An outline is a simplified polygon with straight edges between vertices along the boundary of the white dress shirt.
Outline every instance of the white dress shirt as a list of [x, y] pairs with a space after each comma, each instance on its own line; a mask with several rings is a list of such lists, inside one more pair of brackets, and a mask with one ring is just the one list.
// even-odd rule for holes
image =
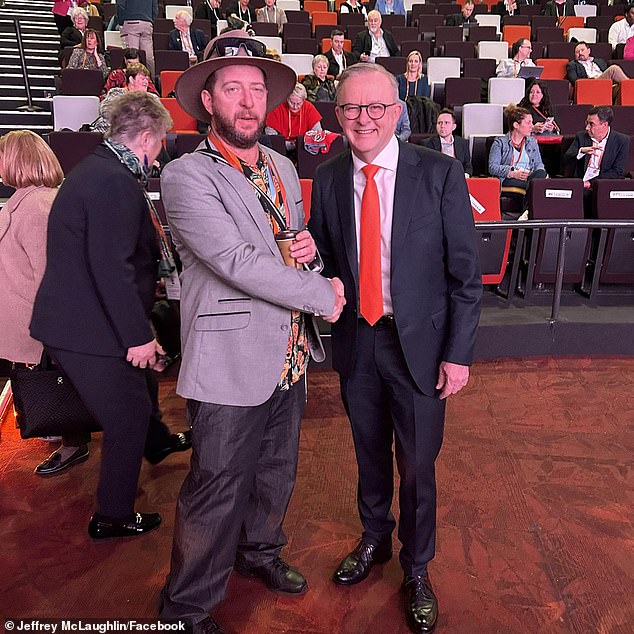
[[[391, 265], [391, 242], [393, 213], [395, 189], [399, 151], [399, 143], [393, 135], [387, 145], [371, 163], [380, 167], [374, 178], [378, 190], [380, 206], [381, 232], [381, 265], [383, 304], [384, 314], [393, 314], [390, 283]], [[352, 152], [353, 164], [354, 202], [357, 254], [358, 259], [360, 252], [360, 230], [362, 198], [366, 183], [366, 178], [362, 170], [367, 164], [356, 156]]]
[[[591, 154], [586, 170], [583, 177], [583, 181], [589, 181], [597, 177], [600, 173], [600, 167], [603, 156], [609, 135], [609, 129], [608, 133], [604, 139], [600, 142], [598, 142], [591, 138], [593, 145], [598, 147], [600, 151], [596, 154]], [[577, 154], [577, 159], [580, 160], [585, 157], [581, 150]]]
[[333, 57], [335, 61], [338, 65], [340, 70], [337, 76], [342, 73], [346, 68], [345, 57], [343, 53], [339, 55], [337, 55], [333, 50]]
[[627, 39], [634, 36], [634, 25], [629, 25], [626, 19], [624, 18], [616, 22], [610, 27], [608, 34], [608, 41], [612, 46], [613, 50], [617, 44], [621, 44], [626, 43]]
[[587, 78], [591, 79], [599, 77], [602, 73], [601, 69], [598, 66], [594, 61], [594, 58], [590, 58], [586, 61], [578, 61], [584, 68], [586, 72]]
[[371, 62], [375, 61], [376, 57], [385, 57], [390, 56], [390, 54], [384, 39], [383, 35], [383, 31], [381, 29], [379, 36], [375, 37], [370, 31], [372, 46], [369, 58]]

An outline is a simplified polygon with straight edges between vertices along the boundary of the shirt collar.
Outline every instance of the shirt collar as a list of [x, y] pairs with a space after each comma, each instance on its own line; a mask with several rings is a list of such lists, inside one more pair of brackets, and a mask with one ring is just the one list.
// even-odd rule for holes
[[594, 142], [598, 143], [600, 147], [605, 147], [606, 144], [610, 134], [611, 128], [609, 127], [606, 135], [602, 141], [597, 141], [592, 137], [590, 135], [590, 139]]
[[[386, 146], [377, 156], [372, 162], [372, 164], [384, 169], [390, 170], [396, 172], [399, 155], [399, 146], [397, 138], [393, 135]], [[355, 175], [368, 164], [359, 158], [352, 151], [353, 166]]]

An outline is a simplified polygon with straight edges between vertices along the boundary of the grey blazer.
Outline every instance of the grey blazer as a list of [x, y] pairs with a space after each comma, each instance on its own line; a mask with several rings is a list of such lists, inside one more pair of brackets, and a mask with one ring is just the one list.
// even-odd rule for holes
[[[288, 345], [291, 308], [313, 315], [329, 315], [334, 309], [334, 294], [330, 282], [316, 271], [304, 271], [285, 266], [264, 212], [253, 188], [242, 174], [232, 167], [198, 151], [168, 163], [161, 176], [162, 195], [174, 241], [183, 264], [181, 279], [181, 315], [182, 363], [176, 391], [183, 397], [211, 403], [241, 406], [259, 405], [270, 397], [279, 381]], [[300, 184], [295, 169], [289, 160], [263, 146], [263, 151], [273, 158], [286, 191], [291, 217], [290, 228], [304, 228], [304, 216]], [[313, 318], [306, 316], [307, 333], [313, 358], [323, 361], [324, 355]]]
[[[507, 178], [512, 166], [513, 149], [510, 140], [510, 133], [505, 134], [507, 135], [499, 136], [493, 141], [489, 155], [489, 174], [498, 178], [502, 181]], [[524, 149], [530, 161], [530, 169], [531, 173], [539, 169], [545, 170], [536, 138], [532, 137], [526, 137]]]

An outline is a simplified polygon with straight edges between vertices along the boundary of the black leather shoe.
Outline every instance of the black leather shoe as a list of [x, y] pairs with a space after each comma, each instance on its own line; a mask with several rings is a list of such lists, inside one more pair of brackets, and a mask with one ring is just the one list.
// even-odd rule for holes
[[333, 576], [333, 581], [340, 585], [353, 585], [362, 581], [368, 576], [370, 571], [374, 564], [383, 563], [387, 562], [392, 556], [392, 547], [391, 542], [386, 542], [378, 546], [370, 544], [361, 539], [355, 549], [346, 556], [340, 563]]
[[88, 529], [89, 536], [96, 540], [107, 539], [122, 537], [129, 537], [143, 534], [159, 527], [161, 520], [159, 513], [136, 513], [133, 517], [127, 520], [106, 520], [95, 514], [91, 518]]
[[270, 563], [262, 566], [254, 567], [249, 567], [242, 563], [236, 562], [234, 569], [243, 576], [260, 578], [269, 589], [279, 593], [299, 595], [305, 593], [308, 589], [308, 585], [304, 576], [298, 571], [290, 566], [278, 557]]
[[422, 576], [406, 576], [403, 583], [403, 590], [405, 597], [405, 611], [408, 625], [411, 631], [417, 634], [427, 634], [433, 632], [437, 623], [438, 613], [438, 602], [431, 585], [428, 575]]
[[57, 475], [65, 471], [74, 465], [86, 461], [89, 457], [90, 453], [87, 445], [81, 445], [67, 460], [62, 460], [61, 454], [56, 451], [52, 453], [49, 457], [35, 468], [34, 473], [42, 477], [48, 477]]
[[159, 463], [172, 453], [186, 451], [190, 449], [192, 445], [191, 436], [191, 429], [184, 432], [172, 434], [170, 437], [170, 442], [164, 447], [145, 456], [149, 463], [155, 465]]
[[194, 624], [191, 629], [192, 634], [225, 634], [225, 632], [215, 621], [212, 617], [209, 616], [199, 622]]

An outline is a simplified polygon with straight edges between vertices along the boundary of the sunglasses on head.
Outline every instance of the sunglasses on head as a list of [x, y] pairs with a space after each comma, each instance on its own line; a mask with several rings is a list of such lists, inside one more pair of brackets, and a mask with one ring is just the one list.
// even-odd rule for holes
[[260, 41], [252, 38], [245, 38], [230, 37], [226, 38], [222, 38], [215, 42], [207, 58], [215, 55], [223, 57], [234, 56], [239, 55], [241, 49], [250, 56], [259, 57], [266, 57], [266, 45]]

